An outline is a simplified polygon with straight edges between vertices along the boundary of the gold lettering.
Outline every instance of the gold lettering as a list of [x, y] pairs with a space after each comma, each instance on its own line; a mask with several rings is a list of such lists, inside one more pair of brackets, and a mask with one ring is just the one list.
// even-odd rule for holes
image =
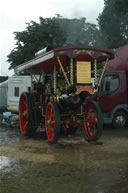
[[59, 54], [63, 54], [64, 52], [65, 51], [60, 51]]
[[72, 52], [75, 54], [80, 54], [81, 52], [81, 50], [76, 49]]

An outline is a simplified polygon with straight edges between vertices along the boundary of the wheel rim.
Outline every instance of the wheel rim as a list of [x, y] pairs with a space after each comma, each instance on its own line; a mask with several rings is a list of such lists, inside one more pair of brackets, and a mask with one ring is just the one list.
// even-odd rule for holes
[[54, 139], [55, 135], [55, 125], [56, 127], [55, 118], [54, 109], [52, 105], [53, 104], [49, 104], [47, 105], [46, 114], [45, 123], [47, 135], [50, 142], [51, 140], [51, 143]]
[[28, 122], [28, 106], [25, 95], [23, 93], [20, 98], [19, 108], [19, 112], [20, 124], [20, 128], [22, 133], [25, 134], [26, 134], [27, 130]]
[[95, 139], [96, 135], [97, 137], [98, 121], [97, 115], [96, 108], [95, 110], [93, 103], [92, 105], [91, 103], [87, 105], [84, 115], [84, 124], [87, 136], [92, 140]]
[[121, 127], [125, 125], [126, 122], [124, 117], [122, 115], [118, 115], [116, 119], [116, 124], [117, 124]]

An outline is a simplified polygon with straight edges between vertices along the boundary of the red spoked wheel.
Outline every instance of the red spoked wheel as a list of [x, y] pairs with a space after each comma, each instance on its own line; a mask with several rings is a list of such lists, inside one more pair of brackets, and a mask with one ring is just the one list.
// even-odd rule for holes
[[[19, 115], [20, 129], [23, 135], [27, 136], [31, 136], [35, 134], [36, 128], [35, 130], [32, 112], [32, 108], [31, 93], [25, 93], [27, 92], [23, 93], [22, 93], [20, 97], [19, 106]], [[34, 101], [33, 102], [34, 104]]]
[[60, 115], [59, 110], [56, 104], [54, 103], [48, 103], [46, 110], [45, 119], [45, 126], [48, 139], [50, 143], [55, 143], [53, 144], [57, 143], [58, 140], [60, 136]]
[[90, 141], [96, 141], [100, 138], [102, 133], [103, 123], [102, 114], [99, 106], [96, 102], [92, 101], [92, 102], [87, 103], [85, 110], [84, 117], [84, 124], [86, 135], [87, 140]]

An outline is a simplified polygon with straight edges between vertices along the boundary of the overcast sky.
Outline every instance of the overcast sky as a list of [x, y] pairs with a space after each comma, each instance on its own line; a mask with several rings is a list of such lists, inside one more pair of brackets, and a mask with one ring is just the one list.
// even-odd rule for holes
[[54, 14], [59, 14], [64, 17], [71, 18], [75, 18], [86, 17], [87, 21], [93, 23], [97, 23], [96, 19], [101, 12], [102, 12], [104, 4], [104, 0], [34, 0], [21, 0], [23, 1], [15, 0], [3, 0], [0, 4], [0, 75], [7, 75], [11, 76], [13, 74], [13, 70], [11, 71], [8, 70], [9, 65], [6, 60], [7, 60], [7, 56], [15, 46], [15, 42], [13, 32], [22, 31], [26, 29], [26, 24], [24, 23], [28, 23], [32, 20], [39, 22], [39, 18], [40, 16], [45, 17], [52, 17], [56, 15]]

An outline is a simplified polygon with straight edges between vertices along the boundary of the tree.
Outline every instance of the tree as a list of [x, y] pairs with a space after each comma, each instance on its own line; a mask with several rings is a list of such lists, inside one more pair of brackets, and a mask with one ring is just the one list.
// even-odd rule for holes
[[104, 7], [103, 12], [99, 15], [98, 20], [99, 27], [103, 41], [103, 45], [106, 47], [111, 48], [117, 48], [123, 45], [128, 43], [128, 7], [127, 0], [104, 0]]
[[51, 44], [53, 48], [58, 47], [69, 44], [79, 44], [96, 45], [98, 41], [98, 38], [99, 32], [96, 25], [95, 24], [87, 23], [85, 18], [75, 19], [77, 18], [73, 19], [64, 18], [59, 15], [54, 16], [56, 17], [50, 18], [44, 18], [40, 17], [39, 19], [39, 23], [32, 21], [28, 23], [27, 24], [26, 30], [19, 32], [14, 32], [14, 34], [16, 42], [16, 46], [7, 57], [8, 57], [8, 61], [10, 65], [9, 69], [11, 69], [18, 65], [23, 63], [35, 57], [35, 53], [39, 50]]
[[16, 46], [7, 57], [8, 57], [8, 61], [10, 64], [9, 70], [20, 64], [31, 59], [35, 56], [35, 52], [49, 45], [53, 45], [54, 39], [56, 36], [56, 43], [58, 46], [62, 44], [63, 42], [63, 35], [57, 23], [55, 18], [45, 18], [39, 17], [40, 23], [35, 23], [37, 22], [32, 21], [29, 23], [27, 23], [27, 29], [21, 32], [14, 32], [16, 42]]

